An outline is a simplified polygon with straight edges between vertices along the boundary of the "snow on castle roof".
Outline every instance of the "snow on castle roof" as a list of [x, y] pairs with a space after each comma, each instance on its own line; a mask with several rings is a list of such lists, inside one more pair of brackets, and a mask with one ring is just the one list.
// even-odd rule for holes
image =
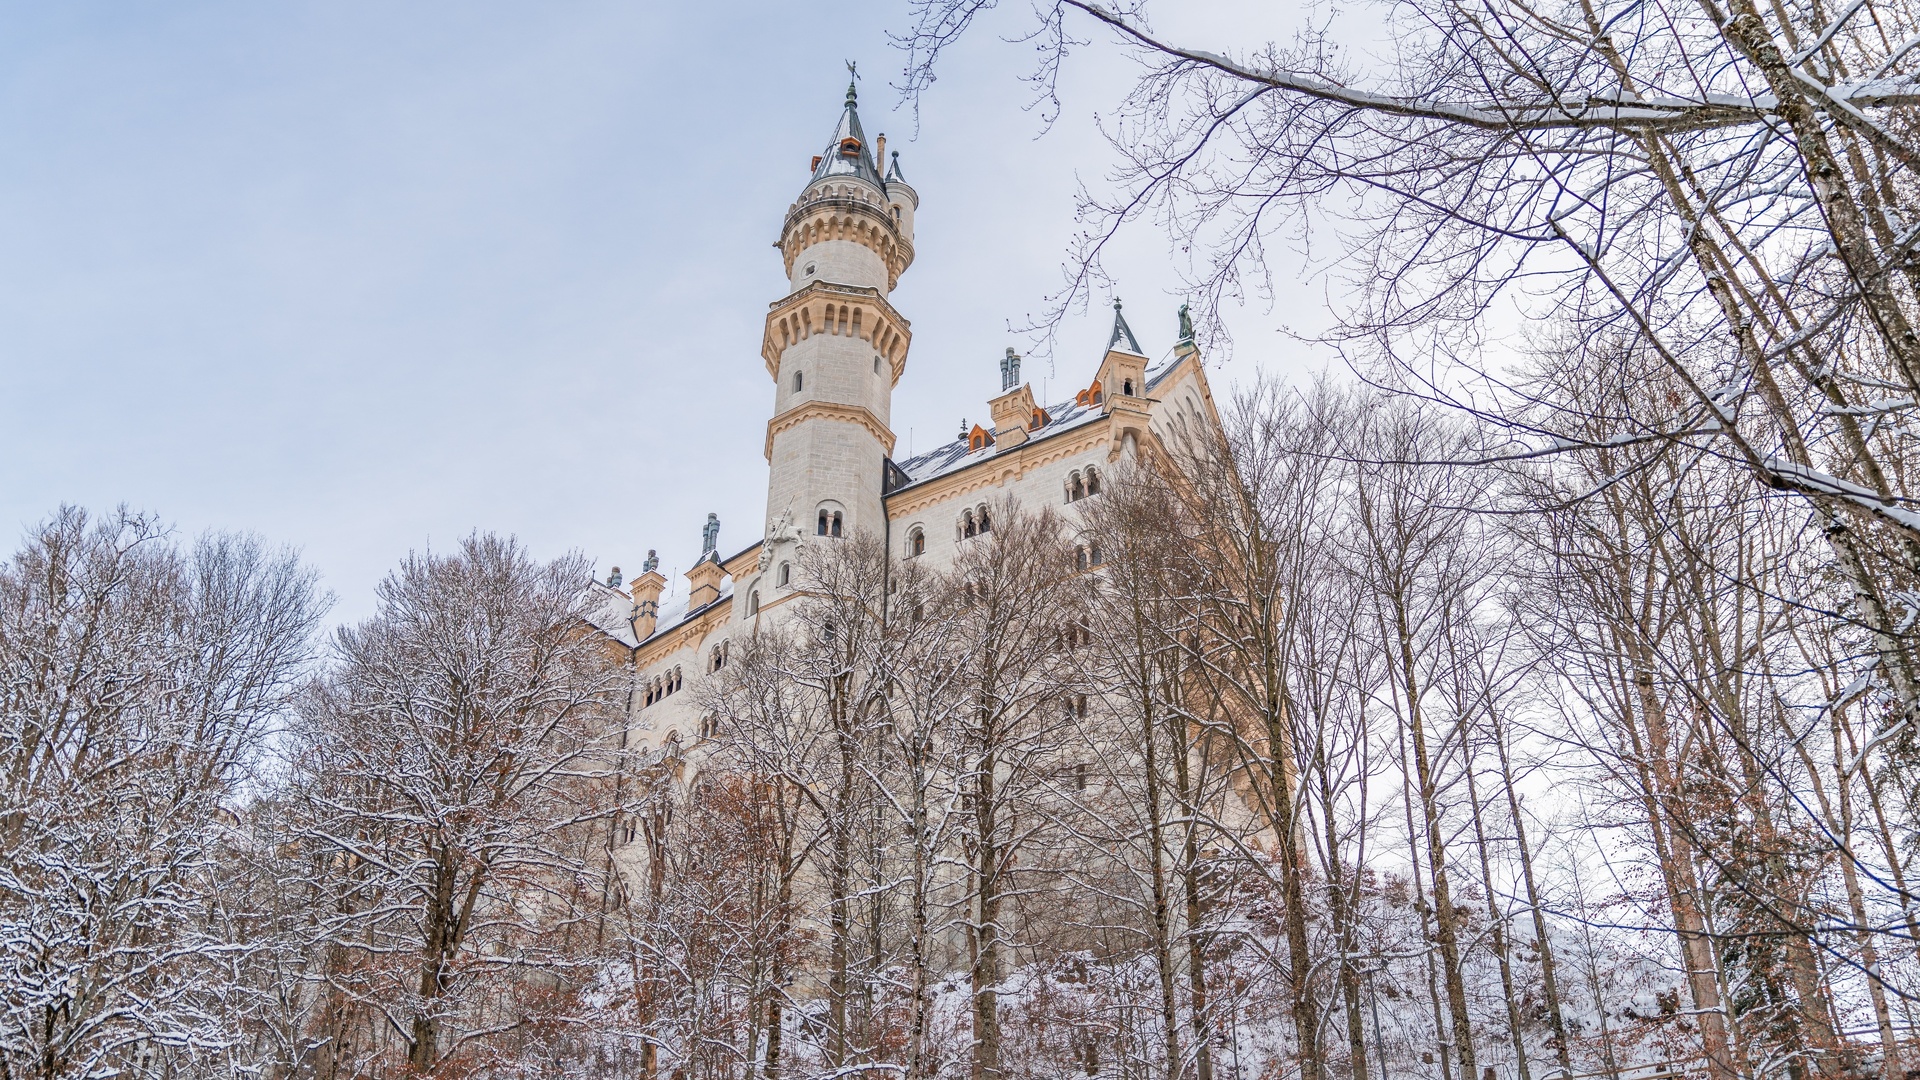
[[[891, 490], [889, 494], [956, 472], [988, 460], [996, 454], [997, 448], [990, 444], [980, 450], [971, 450], [967, 438], [963, 436], [954, 441], [896, 464], [908, 479]], [[1105, 411], [1101, 405], [1068, 400], [1056, 405], [1042, 406], [1049, 422], [1029, 432], [1028, 442], [1051, 437], [1083, 426], [1103, 416]], [[1152, 391], [1179, 362], [1176, 354], [1148, 367], [1145, 390]]]

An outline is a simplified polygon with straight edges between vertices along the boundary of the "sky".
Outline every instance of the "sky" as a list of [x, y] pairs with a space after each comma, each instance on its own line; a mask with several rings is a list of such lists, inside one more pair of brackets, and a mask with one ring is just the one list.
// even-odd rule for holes
[[[697, 556], [706, 513], [719, 514], [726, 553], [755, 540], [765, 501], [764, 433], [774, 393], [758, 351], [767, 305], [786, 290], [775, 242], [782, 218], [832, 131], [853, 59], [860, 63], [863, 126], [887, 137], [921, 198], [914, 262], [891, 300], [914, 324], [913, 348], [893, 402], [898, 458], [951, 439], [999, 389], [998, 359], [1061, 284], [1078, 185], [1099, 189], [1113, 161], [1097, 125], [1129, 83], [1134, 69], [1110, 46], [1080, 50], [1067, 74], [1061, 118], [1048, 129], [1030, 108], [1032, 47], [1014, 40], [1029, 7], [1014, 0], [948, 57], [915, 122], [894, 89], [904, 56], [888, 42], [910, 18], [905, 0], [696, 4], [588, 1], [72, 3], [0, 5], [0, 524], [17, 534], [64, 504], [155, 512], [187, 538], [207, 530], [246, 531], [299, 549], [336, 597], [335, 619], [366, 618], [378, 580], [409, 551], [448, 548], [474, 529], [515, 534], [541, 557], [576, 549], [632, 575], [651, 548], [672, 580]], [[1324, 362], [1281, 327], [1313, 327], [1326, 308], [1325, 285], [1283, 274], [1282, 302], [1229, 313], [1236, 350], [1210, 373], [1218, 395], [1266, 370], [1290, 374]], [[1106, 259], [1141, 344], [1155, 356], [1172, 346], [1180, 283], [1164, 237], [1143, 226]], [[1208, 48], [1285, 33], [1293, 13], [1283, 5], [1187, 2], [1162, 26]], [[1105, 295], [1024, 372], [1053, 401], [1090, 380], [1111, 323]]]

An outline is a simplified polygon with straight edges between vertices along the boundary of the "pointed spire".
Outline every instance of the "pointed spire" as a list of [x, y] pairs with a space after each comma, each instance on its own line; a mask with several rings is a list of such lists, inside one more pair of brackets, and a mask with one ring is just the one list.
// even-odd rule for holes
[[1124, 318], [1121, 311], [1122, 305], [1121, 300], [1116, 297], [1114, 301], [1115, 320], [1107, 351], [1123, 349], [1136, 355], [1145, 355]]
[[[873, 158], [873, 149], [868, 142], [857, 113], [857, 84], [850, 80], [841, 116], [825, 149], [816, 161], [810, 183], [836, 176], [862, 179], [884, 190], [884, 182]], [[853, 74], [853, 66], [850, 62], [849, 71]]]
[[890, 184], [896, 182], [905, 183], [904, 176], [901, 170], [899, 160], [899, 152], [896, 150], [891, 152], [889, 165], [885, 178], [886, 182]]

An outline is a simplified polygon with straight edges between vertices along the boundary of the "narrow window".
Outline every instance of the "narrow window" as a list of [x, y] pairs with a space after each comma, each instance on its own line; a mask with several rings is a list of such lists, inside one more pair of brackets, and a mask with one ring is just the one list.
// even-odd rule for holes
[[836, 510], [832, 515], [831, 520], [831, 531], [830, 535], [837, 538], [842, 536], [842, 513]]
[[817, 535], [822, 536], [828, 535], [829, 521], [829, 515], [827, 510], [823, 509], [819, 511], [817, 522]]
[[1089, 770], [1088, 764], [1080, 763], [1074, 766], [1074, 786], [1076, 791], [1084, 791], [1087, 785]]
[[1101, 549], [1097, 541], [1090, 542], [1089, 551], [1089, 559], [1090, 565], [1096, 567], [1102, 565], [1103, 559]]
[[925, 553], [925, 538], [923, 530], [915, 529], [909, 536], [908, 557], [916, 557]]
[[991, 531], [992, 525], [988, 508], [982, 505], [978, 510], [979, 532], [983, 534]]
[[784, 587], [790, 584], [790, 572], [791, 568], [789, 563], [782, 563], [778, 570], [777, 585]]
[[794, 392], [800, 392], [803, 388], [804, 379], [803, 378], [803, 372], [797, 371], [794, 373], [793, 386]]
[[1132, 383], [1130, 379], [1123, 380], [1123, 394], [1127, 396], [1132, 396], [1134, 392]]
[[1099, 494], [1101, 490], [1098, 471], [1090, 467], [1087, 471], [1086, 478], [1086, 494], [1090, 496]]
[[873, 359], [873, 370], [876, 375], [880, 374], [881, 370], [881, 358], [877, 354]]
[[1074, 502], [1086, 496], [1086, 488], [1080, 474], [1076, 471], [1070, 476], [1068, 502]]
[[1089, 565], [1087, 549], [1083, 546], [1076, 546], [1075, 553], [1075, 565], [1077, 570], [1087, 570]]
[[977, 526], [972, 510], [963, 512], [962, 521], [962, 538], [971, 538], [977, 534]]
[[753, 616], [758, 614], [760, 607], [760, 595], [756, 589], [749, 595], [748, 606], [748, 615]]

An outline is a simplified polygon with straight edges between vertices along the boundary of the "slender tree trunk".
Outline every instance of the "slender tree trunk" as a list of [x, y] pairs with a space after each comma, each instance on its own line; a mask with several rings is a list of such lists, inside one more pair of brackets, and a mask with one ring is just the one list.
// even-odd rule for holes
[[1477, 1066], [1465, 993], [1462, 959], [1457, 932], [1457, 914], [1451, 900], [1445, 857], [1445, 843], [1438, 799], [1438, 789], [1427, 746], [1417, 676], [1414, 669], [1412, 636], [1404, 606], [1394, 597], [1399, 662], [1407, 708], [1406, 716], [1425, 827], [1426, 852], [1433, 888], [1437, 944], [1440, 950], [1453, 1030], [1453, 1041], [1463, 1080], [1476, 1080]]
[[1484, 892], [1489, 905], [1490, 934], [1500, 973], [1519, 1080], [1531, 1080], [1527, 1051], [1505, 934], [1507, 915], [1498, 907], [1480, 800], [1478, 799], [1473, 756], [1470, 750], [1463, 749], [1467, 787]]
[[1143, 645], [1136, 632], [1134, 661], [1138, 664], [1134, 689], [1141, 712], [1144, 786], [1148, 831], [1153, 947], [1160, 992], [1165, 1077], [1178, 1080], [1181, 1064], [1178, 1015], [1177, 976], [1172, 947], [1172, 908], [1168, 875], [1158, 746], [1159, 740], [1158, 721], [1154, 707], [1154, 692]]
[[1570, 1050], [1558, 986], [1558, 975], [1544, 910], [1541, 903], [1533, 861], [1503, 733], [1496, 713], [1492, 718], [1493, 734], [1509, 811], [1513, 825], [1524, 885], [1526, 889], [1542, 971], [1543, 992], [1553, 1035], [1554, 1049], [1563, 1079], [1571, 1077]]

